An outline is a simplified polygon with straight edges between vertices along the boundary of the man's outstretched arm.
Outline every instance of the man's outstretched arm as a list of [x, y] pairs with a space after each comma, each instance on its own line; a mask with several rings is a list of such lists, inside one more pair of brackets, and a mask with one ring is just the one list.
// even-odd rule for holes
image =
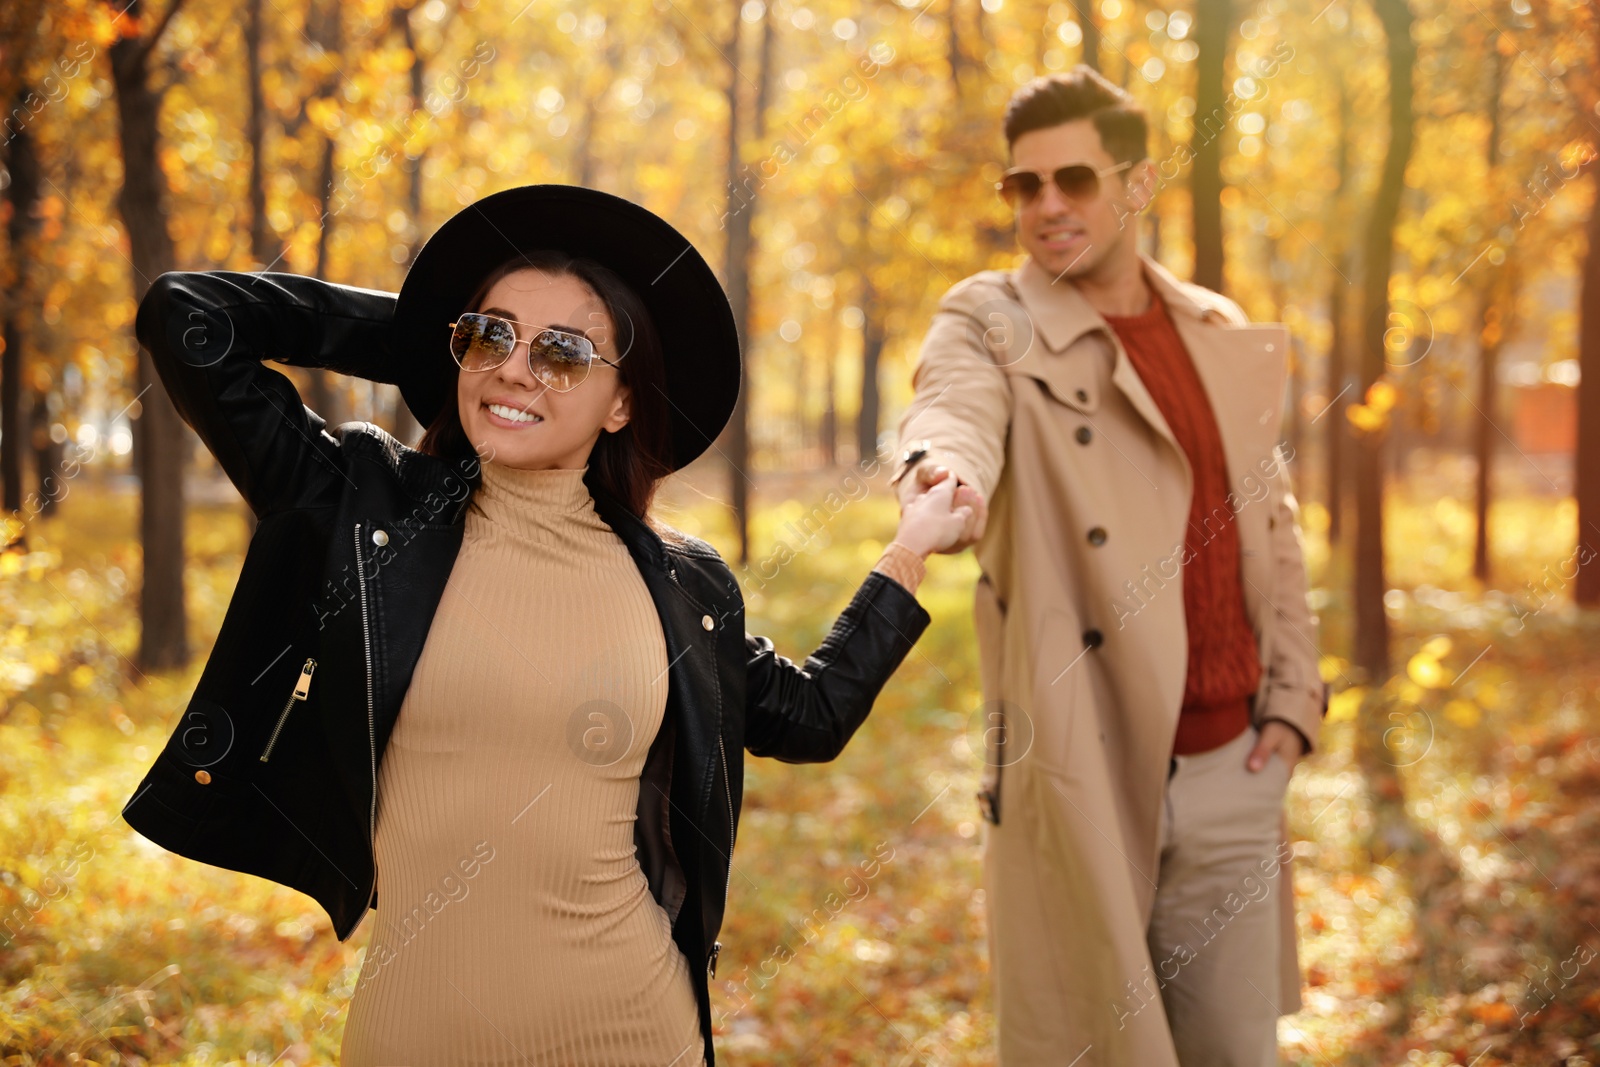
[[[961, 551], [983, 534], [987, 502], [1003, 470], [1011, 407], [1010, 385], [1005, 372], [996, 365], [986, 342], [986, 331], [1006, 328], [1004, 321], [984, 321], [988, 311], [1004, 298], [1004, 290], [981, 278], [967, 278], [944, 293], [923, 342], [913, 378], [914, 398], [900, 421], [899, 434], [902, 450], [891, 479], [902, 506], [950, 472], [962, 484], [954, 504], [973, 507], [973, 520], [962, 539], [945, 551]], [[906, 451], [922, 454], [907, 463]]]

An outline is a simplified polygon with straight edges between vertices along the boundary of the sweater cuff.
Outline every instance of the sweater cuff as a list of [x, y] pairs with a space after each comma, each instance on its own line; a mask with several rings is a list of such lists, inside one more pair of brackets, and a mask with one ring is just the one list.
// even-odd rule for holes
[[903, 587], [908, 592], [914, 594], [926, 574], [924, 560], [916, 553], [898, 542], [891, 542], [885, 549], [873, 570], [883, 574]]

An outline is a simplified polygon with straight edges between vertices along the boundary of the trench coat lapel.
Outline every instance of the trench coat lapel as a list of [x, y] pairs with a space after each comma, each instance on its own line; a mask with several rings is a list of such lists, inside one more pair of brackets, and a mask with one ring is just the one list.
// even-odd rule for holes
[[1177, 450], [1178, 444], [1165, 419], [1108, 324], [1071, 283], [1055, 279], [1030, 256], [1012, 274], [1013, 283], [1039, 337], [1043, 340], [1048, 351], [1039, 354], [1048, 371], [1063, 366], [1059, 356], [1084, 334], [1097, 330], [1102, 331], [1115, 352], [1115, 362], [1111, 380], [1146, 421]]
[[[1198, 302], [1178, 279], [1150, 257], [1140, 255], [1148, 280], [1167, 304], [1175, 326], [1191, 356], [1210, 401], [1221, 432], [1231, 485], [1238, 491], [1253, 467], [1271, 452], [1280, 417], [1287, 372], [1287, 330], [1282, 324], [1233, 325], [1216, 305]], [[1145, 421], [1177, 450], [1182, 451], [1166, 421], [1112, 329], [1073, 284], [1057, 281], [1030, 256], [1011, 272], [1013, 284], [1046, 351], [1040, 353], [1038, 374], [1059, 392], [1065, 392], [1071, 372], [1059, 356], [1088, 332], [1102, 331], [1116, 354], [1111, 380]]]
[[1280, 423], [1288, 365], [1288, 331], [1283, 323], [1233, 324], [1214, 305], [1198, 303], [1172, 274], [1153, 260], [1145, 259], [1146, 275], [1167, 303], [1173, 322], [1193, 361], [1213, 409], [1223, 443], [1231, 487], [1239, 493], [1259, 477], [1258, 464], [1270, 458]]

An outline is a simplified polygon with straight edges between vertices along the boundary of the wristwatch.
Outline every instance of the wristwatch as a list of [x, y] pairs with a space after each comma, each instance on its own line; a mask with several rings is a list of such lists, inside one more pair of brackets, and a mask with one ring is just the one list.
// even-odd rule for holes
[[932, 449], [931, 441], [925, 439], [906, 449], [902, 456], [904, 468], [908, 470], [928, 455]]

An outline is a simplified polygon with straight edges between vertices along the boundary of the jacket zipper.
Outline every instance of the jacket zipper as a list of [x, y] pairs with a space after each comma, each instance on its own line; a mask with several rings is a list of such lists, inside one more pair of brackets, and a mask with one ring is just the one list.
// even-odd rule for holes
[[371, 777], [371, 798], [369, 812], [369, 841], [374, 864], [373, 881], [365, 907], [370, 908], [376, 889], [375, 813], [377, 790], [377, 777], [374, 704], [371, 647], [368, 605], [361, 549], [361, 523], [356, 523], [354, 529], [354, 541], [362, 624], [366, 678], [367, 712]]
[[[728, 864], [725, 883], [724, 900], [726, 901], [731, 889], [731, 858], [734, 845], [734, 816], [731, 795], [731, 786], [728, 773], [724, 742], [719, 728], [717, 739], [719, 756], [723, 773], [724, 791], [729, 820], [729, 847], [727, 852]], [[714, 979], [722, 942], [716, 941], [711, 948], [708, 960], [708, 975]], [[668, 570], [670, 579], [682, 590], [682, 586], [678, 579], [675, 567], [669, 564]]]
[[267, 762], [293, 707], [295, 701], [307, 699], [312, 675], [316, 665], [315, 658], [307, 658], [295, 685], [279, 716], [266, 744], [259, 758], [261, 762]]
[[729, 818], [729, 868], [725, 885], [725, 900], [731, 888], [731, 855], [734, 844], [734, 817], [728, 773], [723, 739], [719, 731], [718, 740], [719, 756], [721, 760], [724, 779], [724, 790]]
[[[728, 773], [724, 742], [719, 729], [718, 738], [718, 750], [721, 761], [724, 784], [724, 791], [729, 819], [729, 840], [727, 877], [725, 882], [724, 901], [726, 902], [731, 891], [731, 858], [734, 845], [734, 816], [731, 798], [731, 786]], [[710, 977], [715, 978], [717, 961], [720, 954], [721, 942], [715, 941], [708, 962]]]

